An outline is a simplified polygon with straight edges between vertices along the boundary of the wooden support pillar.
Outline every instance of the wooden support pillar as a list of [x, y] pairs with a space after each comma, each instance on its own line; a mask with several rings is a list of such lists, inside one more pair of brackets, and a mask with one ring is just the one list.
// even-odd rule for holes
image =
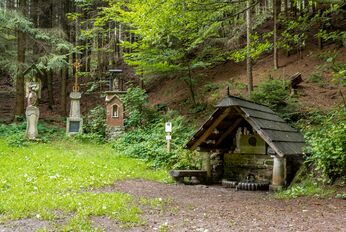
[[204, 152], [203, 155], [203, 170], [207, 171], [207, 181], [206, 179], [207, 184], [210, 184], [212, 179], [212, 173], [211, 160], [211, 156], [209, 152]]
[[274, 160], [273, 168], [272, 185], [271, 183], [270, 189], [275, 191], [276, 190], [280, 190], [285, 185], [286, 181], [286, 158], [277, 156], [273, 156], [273, 162]]

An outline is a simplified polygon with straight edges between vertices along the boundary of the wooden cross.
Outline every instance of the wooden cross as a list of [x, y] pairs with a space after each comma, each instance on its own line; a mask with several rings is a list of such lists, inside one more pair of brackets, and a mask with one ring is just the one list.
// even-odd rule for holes
[[74, 66], [76, 70], [75, 75], [75, 82], [73, 87], [73, 91], [75, 92], [79, 92], [80, 88], [79, 84], [78, 83], [78, 73], [81, 66], [81, 62], [80, 64], [79, 60], [77, 60], [73, 63], [73, 67]]

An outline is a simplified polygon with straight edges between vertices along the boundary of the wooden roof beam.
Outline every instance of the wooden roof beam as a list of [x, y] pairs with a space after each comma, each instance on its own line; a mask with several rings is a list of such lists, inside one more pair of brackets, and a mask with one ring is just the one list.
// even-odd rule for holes
[[239, 126], [239, 125], [243, 119], [242, 117], [237, 119], [236, 120], [227, 130], [227, 131], [222, 134], [222, 135], [216, 143], [215, 145], [217, 146], [217, 145], [221, 144], [224, 140], [225, 139], [229, 136], [234, 129]]
[[206, 140], [211, 133], [213, 133], [214, 129], [220, 124], [225, 117], [227, 117], [227, 116], [231, 110], [230, 108], [226, 108], [222, 114], [217, 118], [216, 119], [202, 135], [197, 140], [191, 147], [190, 149], [193, 150], [195, 150], [202, 142]]

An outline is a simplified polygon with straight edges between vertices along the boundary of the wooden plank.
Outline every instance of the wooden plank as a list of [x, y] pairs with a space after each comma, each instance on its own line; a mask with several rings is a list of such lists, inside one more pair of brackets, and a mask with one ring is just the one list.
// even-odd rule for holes
[[259, 111], [252, 109], [250, 109], [243, 107], [240, 108], [245, 112], [247, 116], [253, 117], [261, 119], [264, 119], [269, 121], [280, 122], [285, 122], [284, 120], [277, 115], [272, 113], [265, 112]]
[[168, 173], [173, 177], [182, 177], [199, 176], [206, 177], [207, 175], [207, 171], [199, 170], [172, 170]]
[[303, 149], [305, 145], [305, 143], [299, 142], [295, 143], [291, 142], [275, 142], [276, 147], [277, 147], [281, 150], [285, 151], [285, 154], [288, 155], [302, 155], [303, 153]]
[[285, 122], [277, 122], [269, 121], [264, 119], [252, 118], [252, 120], [254, 120], [259, 127], [263, 130], [269, 129], [270, 130], [284, 131], [293, 132], [297, 132], [297, 130], [293, 128]]
[[290, 132], [271, 130], [263, 130], [271, 139], [274, 142], [304, 142], [304, 137], [298, 132]]
[[218, 140], [215, 145], [217, 146], [218, 145], [222, 143], [226, 137], [230, 135], [233, 130], [238, 126], [239, 126], [239, 125], [243, 119], [244, 118], [238, 118], [227, 130], [227, 132], [226, 130]]
[[256, 110], [269, 113], [274, 113], [271, 109], [266, 106], [258, 104], [242, 99], [231, 96], [229, 97], [224, 99], [216, 106], [219, 107], [223, 107], [236, 106], [245, 107], [247, 108]]
[[230, 108], [226, 108], [222, 114], [217, 118], [215, 120], [205, 131], [194, 143], [190, 148], [190, 150], [195, 150], [197, 146], [199, 146], [204, 140], [208, 138], [208, 137], [221, 122], [229, 113], [231, 109]]

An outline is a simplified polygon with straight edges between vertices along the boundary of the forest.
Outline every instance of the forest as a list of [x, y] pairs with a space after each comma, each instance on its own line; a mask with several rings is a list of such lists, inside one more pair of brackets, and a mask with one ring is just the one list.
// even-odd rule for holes
[[[273, 228], [278, 231], [310, 230], [309, 224], [314, 224], [313, 230], [342, 231], [345, 217], [346, 181], [346, 0], [77, 0], [0, 0], [0, 160], [0, 172], [5, 174], [0, 177], [0, 228], [5, 230], [29, 228], [28, 231], [187, 231], [244, 231]], [[294, 167], [289, 166], [290, 158], [284, 161], [285, 167], [283, 185], [273, 194], [263, 196], [266, 218], [274, 217], [275, 224], [248, 209], [255, 200], [261, 201], [261, 195], [252, 196], [248, 191], [241, 196], [239, 191], [227, 192], [211, 186], [201, 190], [179, 185], [173, 186], [168, 170], [205, 170], [207, 183], [217, 175], [218, 163], [235, 165], [235, 161], [226, 154], [239, 152], [239, 136], [255, 136], [266, 144], [265, 156], [255, 156], [255, 165], [248, 161], [238, 167], [251, 170], [246, 177], [228, 178], [226, 166], [221, 169], [226, 181], [245, 181], [252, 175], [258, 183], [264, 178], [267, 168], [275, 176], [276, 159], [267, 160], [271, 147], [278, 155], [282, 150], [272, 145], [276, 141], [297, 144], [293, 132], [301, 134], [304, 144]], [[292, 210], [284, 207], [283, 212], [294, 215], [306, 209], [314, 212], [304, 221], [293, 217], [294, 222], [278, 226], [280, 215], [278, 208], [283, 198], [297, 207]], [[242, 214], [236, 210], [243, 203], [251, 215], [248, 219], [232, 216]], [[218, 210], [228, 198], [240, 199], [223, 212]], [[325, 219], [315, 212], [319, 206], [334, 220]], [[76, 119], [80, 123], [75, 134], [68, 135]], [[225, 107], [222, 100], [227, 98], [239, 103]], [[30, 125], [34, 121], [36, 136], [30, 137]], [[297, 206], [301, 196], [309, 197], [303, 205]], [[263, 126], [264, 120], [275, 117], [270, 125]], [[210, 199], [210, 211], [204, 211], [203, 206]], [[195, 175], [192, 179], [181, 179], [194, 186]], [[287, 177], [294, 168], [297, 172], [287, 181]], [[272, 130], [273, 139], [265, 133], [268, 128]], [[31, 121], [29, 110], [38, 116]], [[336, 212], [330, 211], [327, 204], [332, 204]], [[164, 131], [168, 121], [173, 128]], [[223, 186], [222, 179], [213, 182]], [[218, 202], [214, 194], [224, 199]], [[276, 216], [267, 214], [274, 209]], [[316, 221], [326, 221], [322, 226]], [[284, 140], [278, 139], [285, 132]], [[197, 221], [201, 216], [206, 222]], [[282, 133], [281, 128], [290, 128]], [[258, 219], [257, 225], [251, 218]]]

